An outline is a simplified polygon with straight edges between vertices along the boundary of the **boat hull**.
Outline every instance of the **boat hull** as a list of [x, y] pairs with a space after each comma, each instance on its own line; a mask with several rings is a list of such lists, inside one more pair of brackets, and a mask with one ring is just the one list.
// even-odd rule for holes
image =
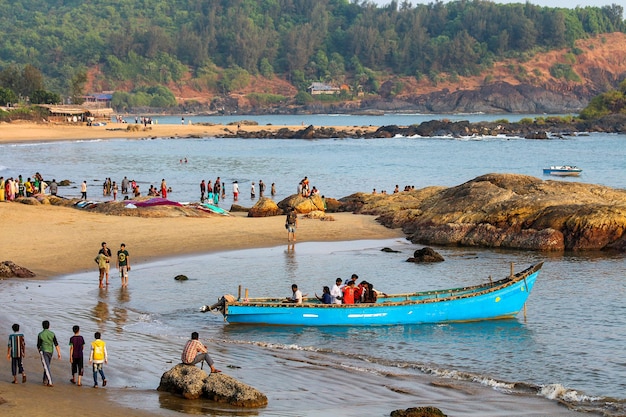
[[543, 169], [543, 171], [544, 175], [561, 176], [580, 176], [582, 172], [582, 170], [583, 169], [570, 167], [571, 168], [553, 168]]
[[390, 296], [381, 298], [375, 304], [325, 305], [313, 301], [300, 304], [291, 304], [273, 300], [226, 303], [224, 310], [224, 318], [230, 323], [309, 326], [356, 326], [389, 325], [475, 321], [509, 318], [515, 317], [523, 307], [537, 278], [541, 264], [537, 264], [511, 278], [491, 284], [452, 290], [447, 290]]

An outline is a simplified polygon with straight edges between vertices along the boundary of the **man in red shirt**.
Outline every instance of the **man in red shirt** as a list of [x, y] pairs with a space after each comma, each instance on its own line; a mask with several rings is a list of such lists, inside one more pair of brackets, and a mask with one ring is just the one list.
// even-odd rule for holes
[[188, 365], [193, 365], [205, 361], [210, 367], [212, 373], [218, 373], [222, 371], [215, 369], [213, 361], [208, 353], [208, 349], [198, 340], [199, 335], [196, 331], [191, 334], [191, 339], [185, 345], [181, 358], [182, 363]]

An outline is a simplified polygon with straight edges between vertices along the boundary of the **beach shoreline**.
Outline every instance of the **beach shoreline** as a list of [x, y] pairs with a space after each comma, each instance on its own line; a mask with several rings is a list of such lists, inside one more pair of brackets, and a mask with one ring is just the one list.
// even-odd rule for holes
[[[32, 206], [13, 202], [0, 202], [0, 219], [6, 239], [0, 240], [0, 261], [9, 260], [34, 272], [37, 279], [48, 279], [67, 274], [92, 270], [97, 284], [97, 268], [93, 261], [102, 241], [106, 241], [114, 254], [124, 242], [130, 252], [131, 266], [150, 261], [202, 253], [277, 246], [287, 242], [283, 216], [260, 218], [248, 218], [244, 212], [231, 216], [154, 218], [115, 216], [88, 212], [72, 208], [47, 205]], [[86, 370], [79, 401], [75, 398], [76, 388], [64, 378], [49, 389], [39, 382], [41, 366], [35, 355], [34, 341], [29, 340], [25, 362], [28, 378], [27, 384], [12, 384], [7, 361], [0, 375], [0, 411], [7, 416], [35, 416], [47, 414], [49, 403], [57, 413], [72, 417], [91, 413], [95, 410], [112, 415], [144, 416], [155, 415], [152, 411], [142, 411], [141, 406], [128, 407], [118, 404], [114, 399], [117, 389], [92, 389], [90, 383], [90, 372]], [[152, 125], [146, 130], [128, 131], [125, 124], [110, 123], [105, 126], [79, 126], [15, 122], [0, 124], [0, 143], [16, 143], [134, 138], [214, 136], [236, 128], [222, 125], [209, 126], [193, 125]], [[335, 222], [301, 218], [298, 230], [298, 241], [334, 241], [393, 238], [402, 236], [401, 231], [388, 229], [376, 222], [374, 217], [341, 213], [333, 215]], [[65, 375], [67, 365], [67, 349], [61, 341], [63, 358], [52, 362], [53, 374]], [[280, 129], [286, 126], [246, 126], [239, 127], [247, 131]], [[113, 264], [110, 276], [111, 285], [119, 285], [117, 274]], [[176, 414], [162, 409], [157, 415]]]
[[[199, 124], [155, 124], [146, 126], [122, 123], [108, 123], [104, 126], [86, 126], [86, 124], [52, 123], [37, 123], [26, 121], [15, 121], [10, 123], [0, 122], [0, 143], [22, 143], [84, 140], [178, 138], [185, 138], [218, 137], [226, 135], [231, 135], [239, 131], [246, 134], [262, 131], [271, 132], [276, 132], [282, 129], [297, 131], [305, 128], [307, 126], [295, 125], [249, 125], [245, 124], [237, 126], [218, 124], [213, 125]], [[364, 131], [375, 131], [378, 126], [362, 126], [358, 127], [338, 126], [324, 126], [347, 132]], [[131, 126], [138, 126], [137, 130], [127, 130]]]
[[[252, 248], [269, 248], [287, 245], [284, 217], [248, 218], [245, 213], [237, 213], [232, 216], [193, 217], [131, 217], [100, 214], [74, 208], [45, 205], [32, 206], [13, 202], [2, 202], [0, 206], [0, 223], [7, 238], [0, 240], [0, 261], [10, 260], [36, 273], [42, 288], [28, 290], [44, 292], [65, 279], [64, 275], [86, 271], [93, 276], [94, 292], [97, 291], [97, 268], [93, 259], [105, 240], [115, 255], [121, 242], [126, 243], [132, 266], [154, 261], [182, 258], [188, 255]], [[77, 417], [96, 411], [103, 414], [137, 416], [179, 416], [186, 411], [172, 411], [161, 406], [160, 401], [169, 395], [130, 386], [109, 386], [105, 389], [91, 389], [91, 372], [87, 365], [82, 389], [69, 383], [68, 349], [65, 338], [59, 341], [63, 359], [52, 359], [52, 372], [56, 380], [53, 389], [41, 385], [41, 369], [32, 335], [36, 328], [35, 323], [52, 311], [39, 305], [29, 307], [16, 303], [0, 313], [0, 322], [5, 323], [4, 335], [10, 334], [10, 324], [26, 315], [31, 323], [25, 364], [28, 377], [27, 384], [11, 384], [10, 365], [7, 361], [0, 370], [0, 411], [3, 416], [43, 416], [51, 413]], [[1, 143], [20, 143], [54, 141], [141, 139], [157, 137], [195, 137], [212, 136], [233, 126], [159, 125], [145, 131], [110, 130], [127, 126], [112, 124], [102, 127], [44, 125], [20, 122], [0, 125]], [[457, 415], [502, 415], [502, 407], [512, 415], [572, 415], [566, 409], [544, 399], [531, 399], [533, 411], [529, 411], [528, 399], [503, 398], [497, 393], [489, 391], [488, 398], [473, 394], [474, 387], [465, 387], [461, 390], [445, 388], [436, 396], [430, 388], [419, 395], [406, 396], [410, 405], [445, 405], [453, 394]], [[400, 229], [388, 229], [377, 223], [373, 216], [333, 213], [334, 222], [300, 218], [296, 246], [302, 242], [322, 242], [405, 238]], [[288, 377], [301, 379], [301, 386], [308, 386], [311, 380], [323, 387], [326, 377], [320, 367], [306, 366]], [[113, 265], [111, 272], [111, 300], [120, 294], [118, 276]], [[391, 402], [368, 408], [377, 415], [387, 414], [398, 405]], [[263, 410], [228, 410], [224, 415], [263, 415]], [[53, 322], [52, 330], [61, 336], [69, 323]], [[355, 387], [356, 372], [346, 374], [345, 387]], [[286, 126], [242, 126], [241, 129], [280, 129]], [[366, 390], [372, 376], [365, 374], [357, 385]], [[177, 358], [179, 346], [168, 346], [169, 358]], [[343, 415], [362, 415], [362, 409], [354, 407], [345, 411]], [[263, 372], [250, 382], [262, 390]], [[322, 415], [318, 409], [303, 409], [301, 415]], [[60, 310], [71, 310], [71, 299], [58, 306]], [[289, 392], [286, 388], [277, 401], [288, 402]], [[420, 376], [417, 382], [429, 384], [429, 377]], [[224, 357], [224, 349], [215, 352], [218, 360]], [[141, 344], [137, 343], [136, 357], [141, 357]], [[111, 364], [121, 371], [127, 364]], [[382, 388], [386, 380], [384, 376], [377, 380]], [[248, 352], [250, 348], [237, 347], [236, 351]], [[87, 342], [91, 340], [91, 334], [83, 334]], [[16, 278], [9, 283], [19, 285], [20, 280]], [[276, 365], [285, 365], [279, 357]], [[195, 413], [192, 405], [188, 414]], [[460, 408], [469, 410], [461, 414]]]

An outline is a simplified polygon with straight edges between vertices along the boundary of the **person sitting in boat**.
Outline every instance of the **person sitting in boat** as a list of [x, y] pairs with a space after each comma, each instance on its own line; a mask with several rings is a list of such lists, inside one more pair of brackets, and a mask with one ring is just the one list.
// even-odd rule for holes
[[354, 304], [355, 302], [355, 282], [351, 280], [350, 280], [347, 285], [343, 288], [343, 304]]
[[376, 303], [377, 301], [377, 292], [374, 288], [372, 283], [367, 283], [367, 289], [364, 295], [363, 301], [361, 302], [366, 303]]
[[356, 282], [358, 278], [358, 275], [356, 274], [352, 274], [351, 277], [352, 278], [346, 279], [344, 284], [347, 285], [350, 281], [354, 282], [354, 283], [356, 287]]
[[334, 304], [342, 304], [342, 294], [343, 294], [341, 289], [343, 280], [339, 276], [336, 280], [336, 284], [333, 287], [330, 293], [331, 295], [331, 302]]
[[328, 286], [324, 286], [323, 289], [323, 293], [321, 297], [317, 296], [317, 294], [315, 294], [317, 299], [324, 304], [331, 304], [331, 302], [332, 298], [330, 293], [330, 289]]
[[355, 303], [358, 303], [365, 302], [364, 300], [366, 296], [368, 289], [367, 285], [368, 285], [367, 281], [363, 280], [355, 287]]
[[296, 284], [292, 284], [292, 292], [293, 292], [292, 296], [287, 298], [285, 301], [291, 303], [301, 304], [302, 302], [303, 297], [301, 292]]

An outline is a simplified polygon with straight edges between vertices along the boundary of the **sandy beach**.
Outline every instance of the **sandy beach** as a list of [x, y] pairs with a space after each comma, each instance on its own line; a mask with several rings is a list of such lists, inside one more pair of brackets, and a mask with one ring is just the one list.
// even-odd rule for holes
[[[4, 238], [0, 240], [0, 261], [9, 260], [34, 272], [42, 279], [79, 271], [95, 269], [93, 260], [103, 240], [115, 251], [123, 241], [130, 253], [131, 265], [148, 261], [187, 254], [281, 245], [287, 241], [283, 216], [264, 218], [249, 218], [242, 214], [227, 217], [191, 218], [180, 217], [160, 218], [120, 217], [87, 212], [71, 208], [46, 205], [32, 206], [16, 203], [2, 202], [0, 206], [0, 217]], [[9, 362], [5, 362], [0, 373], [0, 412], [6, 416], [44, 416], [50, 413], [76, 417], [97, 411], [109, 415], [145, 416], [154, 414], [138, 407], [128, 408], [115, 403], [116, 389], [94, 390], [87, 385], [81, 388], [80, 399], [75, 396], [77, 388], [64, 379], [57, 382], [53, 388], [42, 387], [40, 379], [40, 365], [32, 344], [25, 364], [29, 379], [26, 384], [11, 385]], [[104, 127], [42, 125], [27, 123], [0, 123], [0, 142], [16, 142], [65, 140], [192, 136], [197, 135], [214, 135], [232, 126], [157, 125], [146, 131], [110, 130], [117, 127], [114, 123]], [[335, 221], [300, 219], [297, 237], [299, 241], [340, 241], [347, 240], [389, 238], [401, 236], [400, 230], [390, 230], [376, 223], [373, 217], [341, 213], [332, 215]], [[62, 346], [63, 360], [53, 359], [53, 373], [64, 374], [67, 366], [67, 348]], [[270, 129], [272, 126], [243, 126], [242, 129]], [[9, 331], [9, 326], [6, 322], [5, 333]]]
[[[133, 125], [117, 123], [109, 123], [105, 126], [90, 126], [74, 124], [40, 124], [29, 122], [16, 121], [9, 123], [0, 123], [0, 142], [34, 142], [64, 140], [104, 139], [126, 138], [137, 139], [147, 138], [194, 137], [208, 137], [234, 133], [238, 130], [246, 132], [271, 131], [287, 128], [291, 130], [299, 130], [305, 127], [300, 125], [291, 126], [277, 125], [242, 125], [238, 128], [235, 126], [218, 124], [210, 126], [200, 125], [191, 125], [155, 124], [141, 127], [137, 130], [127, 130], [127, 127]], [[357, 130], [364, 131], [374, 131], [378, 128], [373, 126], [347, 127], [341, 126], [334, 129], [351, 132]]]

